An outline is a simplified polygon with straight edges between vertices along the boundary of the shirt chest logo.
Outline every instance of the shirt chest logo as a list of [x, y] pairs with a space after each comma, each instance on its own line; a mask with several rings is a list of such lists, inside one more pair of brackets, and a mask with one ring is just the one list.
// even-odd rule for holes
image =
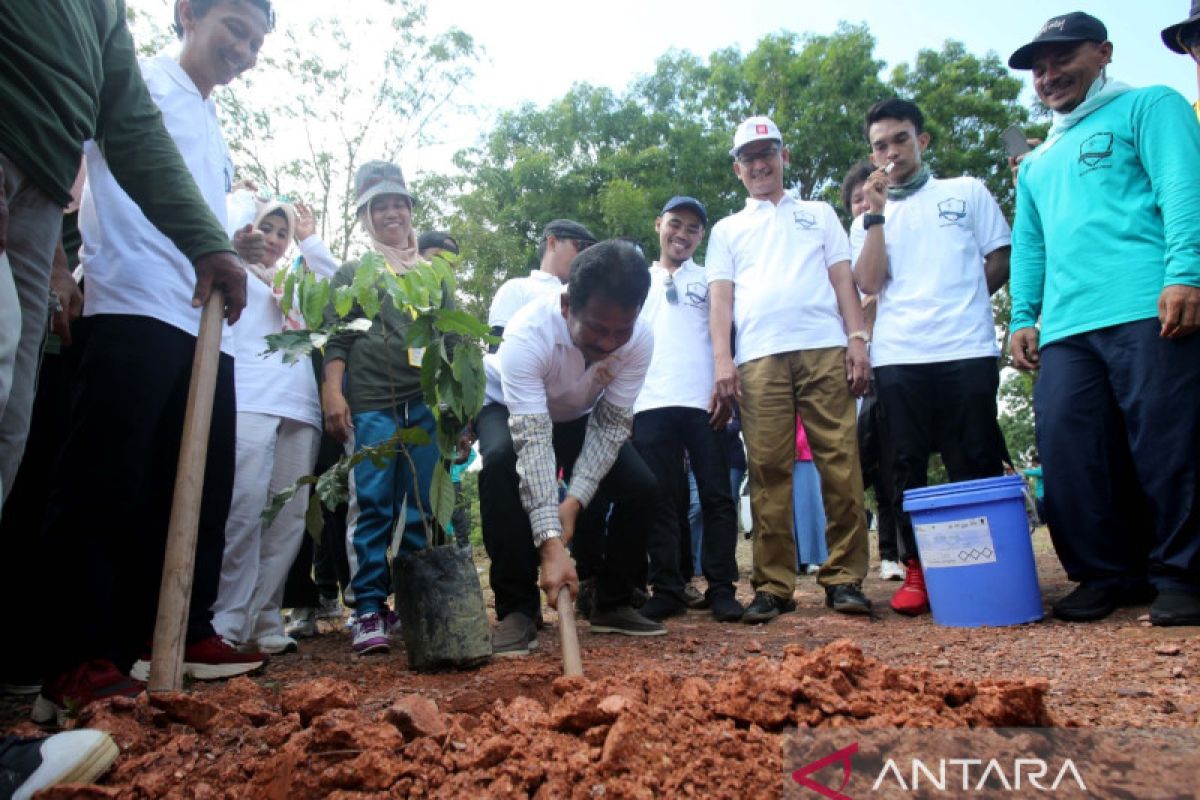
[[814, 214], [802, 210], [793, 211], [793, 217], [795, 226], [799, 229], [806, 230], [811, 230], [817, 226], [817, 220]]
[[944, 200], [938, 203], [938, 216], [940, 223], [943, 227], [950, 225], [961, 226], [961, 224], [968, 216], [967, 203], [961, 199], [952, 197]]
[[1081, 143], [1078, 160], [1083, 169], [1081, 175], [1094, 170], [1111, 168], [1110, 160], [1114, 152], [1114, 135], [1110, 132], [1102, 132], [1091, 135]]

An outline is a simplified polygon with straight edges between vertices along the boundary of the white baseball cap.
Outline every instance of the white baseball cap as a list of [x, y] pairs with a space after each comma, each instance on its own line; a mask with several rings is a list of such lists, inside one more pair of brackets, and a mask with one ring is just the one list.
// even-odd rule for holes
[[779, 141], [782, 145], [782, 137], [779, 129], [771, 119], [765, 116], [752, 116], [741, 122], [735, 132], [733, 146], [729, 153], [731, 157], [736, 157], [739, 150], [748, 143], [764, 140], [770, 140]]

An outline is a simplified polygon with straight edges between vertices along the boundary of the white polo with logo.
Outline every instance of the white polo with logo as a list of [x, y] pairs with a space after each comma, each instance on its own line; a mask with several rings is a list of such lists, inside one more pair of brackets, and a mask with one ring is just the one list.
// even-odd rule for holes
[[489, 327], [506, 327], [518, 311], [532, 300], [548, 296], [561, 294], [565, 285], [555, 276], [542, 270], [533, 270], [529, 276], [514, 278], [501, 285], [491, 303], [488, 320]]
[[497, 352], [485, 356], [486, 402], [504, 404], [512, 415], [548, 414], [553, 422], [567, 422], [586, 415], [602, 395], [615, 407], [631, 409], [644, 382], [653, 349], [653, 337], [648, 325], [639, 317], [631, 340], [602, 360], [587, 365], [582, 352], [574, 345], [557, 295], [529, 302], [507, 325], [503, 342]]
[[[931, 178], [919, 191], [901, 201], [888, 200], [884, 209], [884, 230], [889, 272], [879, 297], [870, 358], [874, 367], [902, 364], [933, 363], [999, 355], [999, 351], [984, 267], [984, 257], [1011, 243], [1011, 231], [1001, 209], [984, 184], [971, 176], [941, 180]], [[861, 252], [866, 238], [861, 215], [851, 225], [850, 240], [855, 261]]]
[[847, 339], [828, 271], [833, 266], [850, 258], [849, 242], [831, 205], [817, 201], [800, 201], [786, 194], [778, 205], [749, 198], [743, 210], [718, 222], [712, 229], [706, 259], [707, 281], [730, 280], [734, 283], [734, 322], [736, 326], [736, 363], [740, 365], [773, 354], [846, 345]]
[[707, 411], [712, 394], [714, 381], [714, 366], [709, 326], [709, 294], [706, 270], [689, 259], [670, 276], [678, 299], [676, 304], [670, 303], [667, 294], [668, 271], [657, 262], [650, 268], [651, 286], [640, 317], [651, 328], [656, 344], [643, 387], [634, 406], [635, 413], [663, 407], [690, 407]]

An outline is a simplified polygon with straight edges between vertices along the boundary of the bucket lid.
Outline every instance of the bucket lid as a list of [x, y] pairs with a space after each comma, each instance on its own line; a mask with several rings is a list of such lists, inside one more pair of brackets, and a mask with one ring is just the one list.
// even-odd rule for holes
[[990, 502], [996, 500], [1023, 497], [1026, 486], [1021, 476], [1011, 475], [945, 484], [908, 490], [904, 492], [903, 508], [906, 512], [921, 511], [948, 506]]

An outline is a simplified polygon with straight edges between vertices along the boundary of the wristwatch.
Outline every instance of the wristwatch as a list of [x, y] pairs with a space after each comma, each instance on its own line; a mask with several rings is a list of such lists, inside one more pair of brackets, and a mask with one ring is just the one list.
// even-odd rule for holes
[[863, 216], [863, 226], [865, 231], [876, 224], [883, 224], [885, 221], [885, 216], [882, 214], [865, 213]]
[[536, 550], [540, 547], [551, 539], [561, 539], [562, 533], [560, 530], [552, 529], [539, 533], [535, 533], [533, 537], [533, 541]]
[[859, 339], [865, 344], [869, 345], [871, 342], [871, 338], [869, 334], [866, 330], [856, 330], [848, 334], [848, 339]]

